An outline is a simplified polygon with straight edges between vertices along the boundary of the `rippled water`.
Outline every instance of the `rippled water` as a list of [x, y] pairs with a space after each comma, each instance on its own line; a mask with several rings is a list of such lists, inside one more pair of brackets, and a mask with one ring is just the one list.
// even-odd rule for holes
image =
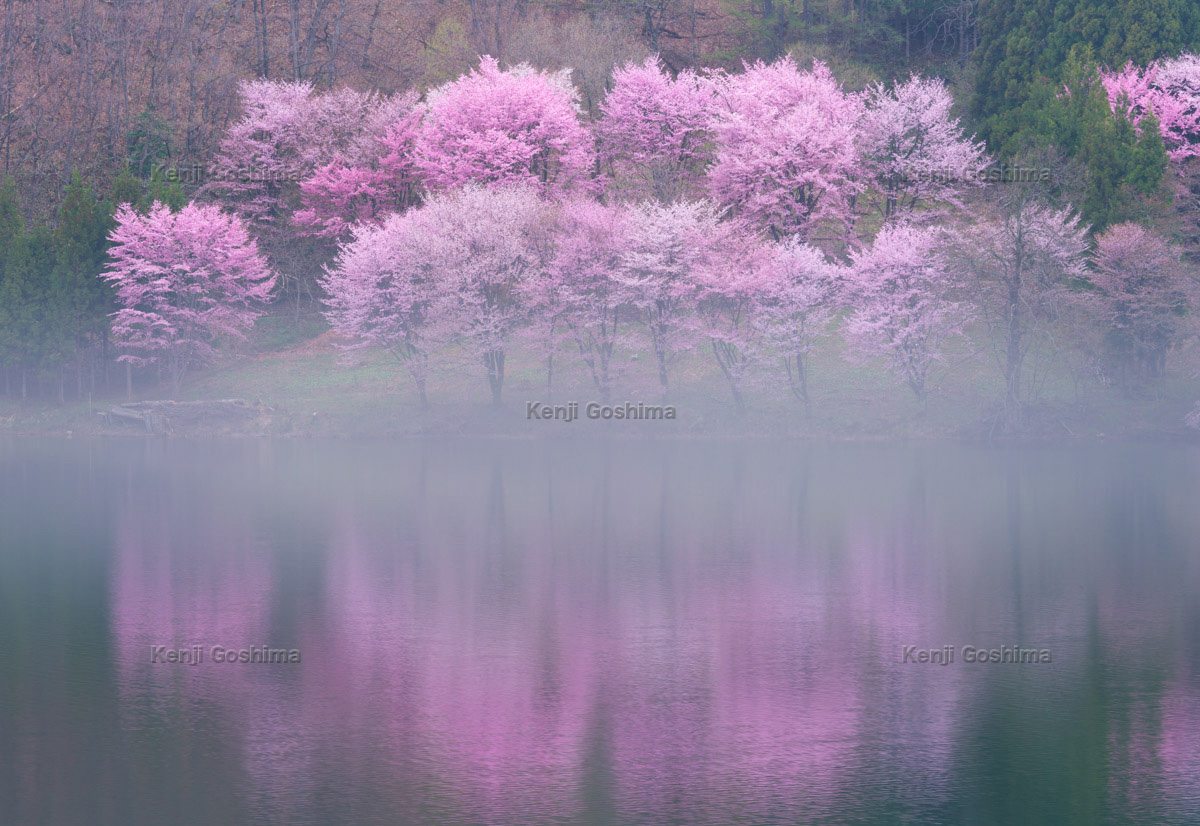
[[[1200, 452], [1173, 447], [1130, 446], [1008, 451], [945, 447], [811, 447], [794, 444], [526, 444], [96, 443], [0, 442], [0, 823], [9, 824], [766, 824], [1200, 824]], [[1047, 650], [1050, 663], [963, 663], [963, 646]], [[212, 647], [297, 650], [300, 663], [215, 663]], [[949, 644], [957, 655], [951, 665], [905, 661], [905, 646], [937, 650]], [[201, 664], [156, 662], [155, 646], [203, 648]]]

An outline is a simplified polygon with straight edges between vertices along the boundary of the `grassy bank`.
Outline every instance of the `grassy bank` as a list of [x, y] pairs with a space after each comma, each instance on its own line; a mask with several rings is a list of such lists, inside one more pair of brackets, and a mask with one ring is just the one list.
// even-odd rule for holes
[[[811, 417], [787, 389], [786, 376], [772, 364], [749, 386], [746, 414], [736, 413], [726, 382], [706, 348], [684, 355], [672, 368], [672, 391], [663, 398], [648, 353], [629, 350], [614, 357], [617, 379], [612, 403], [670, 404], [677, 410], [675, 421], [538, 421], [527, 418], [527, 401], [585, 404], [600, 400], [583, 366], [568, 353], [555, 358], [553, 384], [547, 388], [547, 364], [528, 346], [518, 343], [509, 354], [504, 406], [493, 409], [482, 368], [456, 354], [445, 354], [434, 364], [428, 390], [431, 408], [422, 411], [411, 379], [401, 365], [380, 350], [349, 350], [316, 320], [281, 316], [264, 319], [242, 351], [190, 376], [177, 398], [182, 401], [242, 399], [253, 405], [254, 414], [230, 422], [219, 417], [166, 424], [173, 435], [366, 436], [465, 434], [523, 437], [547, 435], [712, 436], [780, 436], [829, 439], [984, 439], [997, 437], [1003, 387], [991, 354], [981, 348], [963, 348], [948, 357], [925, 407], [881, 363], [852, 361], [836, 338], [828, 339], [811, 359]], [[1134, 397], [1042, 358], [1043, 371], [1031, 371], [1036, 389], [1026, 413], [1029, 438], [1196, 438], [1182, 423], [1200, 393], [1200, 347], [1193, 345], [1172, 355], [1166, 379]], [[125, 400], [123, 392], [108, 397], [64, 404], [0, 400], [0, 430], [41, 433], [104, 434], [139, 433], [136, 423], [104, 423], [99, 413]], [[141, 387], [134, 395], [142, 400], [166, 397], [156, 387]]]

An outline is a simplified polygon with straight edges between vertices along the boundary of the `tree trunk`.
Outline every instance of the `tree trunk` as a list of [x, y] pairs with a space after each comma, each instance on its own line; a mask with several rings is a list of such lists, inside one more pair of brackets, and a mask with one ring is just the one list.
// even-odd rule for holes
[[1008, 326], [1006, 337], [1005, 374], [1006, 387], [1005, 414], [1009, 424], [1015, 426], [1019, 425], [1021, 416], [1021, 383], [1023, 320], [1020, 295], [1020, 283], [1019, 276], [1014, 279], [1009, 291]]
[[427, 396], [426, 381], [423, 376], [416, 379], [418, 390], [420, 405], [422, 410], [429, 410], [429, 404]]
[[484, 353], [484, 361], [488, 375], [489, 385], [491, 390], [493, 407], [501, 407], [502, 390], [504, 375], [504, 352], [501, 348]]
[[806, 418], [811, 418], [811, 406], [807, 382], [807, 372], [803, 354], [797, 353], [795, 356], [795, 373], [794, 386], [797, 394], [804, 405]]

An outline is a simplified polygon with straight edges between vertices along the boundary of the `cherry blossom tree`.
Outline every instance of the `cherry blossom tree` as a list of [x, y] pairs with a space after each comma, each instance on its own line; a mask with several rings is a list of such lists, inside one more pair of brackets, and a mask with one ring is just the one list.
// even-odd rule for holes
[[494, 405], [499, 405], [505, 373], [506, 348], [512, 335], [530, 318], [529, 283], [539, 279], [544, 266], [547, 208], [531, 187], [472, 185], [432, 197], [419, 208], [389, 217], [381, 226], [360, 226], [322, 282], [328, 293], [328, 318], [334, 327], [364, 344], [382, 347], [406, 365], [416, 381], [423, 404], [428, 357], [434, 345], [457, 342], [485, 368]]
[[804, 405], [807, 414], [812, 414], [809, 387], [810, 355], [819, 339], [829, 334], [837, 300], [842, 290], [840, 267], [828, 262], [820, 250], [792, 238], [772, 245], [762, 265], [773, 270], [766, 283], [770, 291], [759, 307], [759, 323], [764, 325], [767, 342], [783, 359], [791, 392]]
[[400, 118], [384, 127], [384, 134], [374, 139], [375, 146], [366, 145], [359, 150], [357, 163], [342, 156], [319, 168], [300, 184], [302, 207], [292, 217], [301, 233], [333, 239], [346, 237], [357, 223], [379, 223], [389, 214], [407, 209], [420, 202], [422, 188], [413, 153], [413, 147], [420, 123], [420, 111], [414, 108], [402, 114]]
[[443, 279], [436, 311], [446, 334], [456, 336], [472, 357], [484, 365], [494, 406], [501, 404], [507, 347], [513, 335], [530, 316], [529, 283], [538, 280], [546, 263], [547, 247], [545, 234], [550, 223], [548, 209], [531, 186], [468, 186], [432, 198], [417, 211], [426, 237], [424, 243], [431, 269]]
[[319, 94], [308, 83], [258, 80], [243, 83], [240, 88], [243, 116], [227, 130], [214, 163], [212, 179], [205, 187], [250, 219], [268, 223], [288, 211], [294, 204], [299, 185], [317, 169], [341, 158], [355, 162], [370, 139], [364, 140], [364, 131], [413, 103], [411, 98], [389, 99], [344, 88]]
[[980, 173], [988, 163], [983, 145], [964, 136], [958, 121], [949, 115], [953, 105], [951, 93], [942, 80], [925, 78], [915, 75], [891, 88], [877, 83], [867, 90], [860, 139], [863, 162], [880, 195], [877, 207], [884, 221], [912, 215], [918, 209], [941, 203], [958, 204], [962, 189], [981, 183]]
[[691, 271], [696, 285], [694, 326], [700, 337], [708, 341], [718, 366], [727, 381], [738, 412], [745, 412], [744, 391], [751, 369], [765, 359], [768, 327], [762, 323], [763, 307], [777, 295], [776, 278], [780, 273], [775, 267], [765, 266], [765, 249], [755, 236], [732, 221], [703, 227], [703, 253]]
[[407, 214], [392, 214], [381, 226], [363, 225], [355, 230], [353, 239], [340, 250], [338, 258], [321, 282], [326, 294], [327, 318], [334, 329], [362, 345], [378, 346], [404, 364], [414, 379], [422, 407], [428, 407], [426, 383], [431, 332], [437, 330], [437, 304], [445, 275], [436, 268], [440, 262], [440, 253], [426, 212], [417, 210]]
[[1097, 238], [1090, 280], [1096, 291], [1093, 296], [1098, 309], [1099, 320], [1108, 327], [1106, 338], [1122, 385], [1128, 388], [1136, 378], [1157, 378], [1163, 374], [1167, 353], [1179, 340], [1190, 297], [1191, 283], [1183, 266], [1179, 250], [1148, 230], [1136, 224], [1126, 223], [1112, 226]]
[[627, 316], [631, 314], [627, 304], [631, 297], [621, 276], [629, 234], [629, 214], [627, 209], [586, 198], [575, 198], [564, 203], [555, 232], [555, 253], [543, 276], [542, 294], [553, 293], [555, 302], [570, 339], [588, 370], [596, 390], [606, 402], [610, 400], [612, 383], [612, 358]]
[[350, 164], [359, 164], [380, 154], [378, 143], [392, 125], [419, 113], [415, 92], [391, 96], [359, 92], [346, 88], [317, 93], [308, 83], [258, 80], [243, 83], [239, 88], [243, 116], [229, 128], [221, 142], [208, 188], [254, 218], [267, 221], [290, 209], [300, 183], [318, 169], [338, 159]]
[[1190, 427], [1194, 429], [1200, 430], [1200, 402], [1197, 402], [1196, 406], [1186, 418], [1185, 423]]
[[424, 120], [414, 148], [416, 163], [430, 189], [447, 190], [469, 183], [509, 182], [530, 183], [562, 191], [582, 184], [594, 161], [593, 140], [579, 119], [577, 92], [571, 83], [569, 71], [543, 72], [522, 64], [504, 72], [494, 58], [485, 56], [477, 69], [428, 93]]
[[259, 307], [269, 299], [275, 279], [241, 219], [214, 206], [187, 205], [176, 214], [158, 202], [143, 216], [126, 204], [118, 209], [110, 239], [109, 263], [101, 276], [112, 284], [119, 309], [113, 315], [112, 335], [122, 353], [118, 359], [133, 365], [164, 364], [176, 393], [189, 369], [212, 359], [216, 344], [222, 336], [242, 337], [261, 313]]
[[715, 100], [712, 86], [693, 72], [685, 70], [673, 79], [652, 56], [640, 64], [629, 63], [614, 71], [612, 85], [600, 108], [602, 116], [597, 126], [603, 163], [612, 173], [616, 191], [637, 198], [653, 197], [666, 202], [699, 192], [713, 153], [713, 141], [709, 123]]
[[958, 241], [955, 265], [967, 275], [978, 313], [994, 334], [993, 339], [998, 342], [997, 359], [1004, 375], [1006, 426], [1019, 429], [1023, 404], [1022, 371], [1031, 348], [1036, 342], [1046, 343], [1047, 325], [1057, 315], [1067, 281], [1085, 276], [1084, 255], [1087, 248], [1087, 230], [1069, 208], [1055, 209], [1036, 200], [1022, 196], [1004, 206], [1000, 217], [964, 231]]
[[863, 189], [857, 141], [862, 105], [858, 97], [844, 92], [825, 65], [817, 61], [810, 71], [800, 71], [790, 56], [767, 65], [761, 62], [746, 66], [742, 73], [717, 75], [714, 80], [717, 103], [712, 120], [717, 142], [717, 156], [709, 176], [711, 191], [720, 202], [779, 239], [794, 235], [807, 240], [823, 225], [832, 236], [842, 237], [852, 222], [854, 197]]
[[854, 254], [850, 270], [852, 283], [850, 289], [854, 311], [846, 325], [850, 340], [862, 354], [882, 354], [922, 404], [927, 400], [931, 371], [943, 358], [943, 346], [951, 337], [960, 336], [966, 319], [965, 307], [949, 298], [955, 285], [948, 260], [944, 235], [941, 230], [898, 223], [883, 226], [871, 247]]
[[617, 278], [626, 294], [628, 303], [643, 323], [653, 350], [663, 393], [669, 390], [669, 366], [679, 354], [694, 349], [695, 331], [689, 320], [695, 306], [699, 283], [698, 270], [709, 265], [711, 250], [709, 239], [720, 236], [717, 207], [707, 202], [681, 202], [670, 204], [647, 202], [631, 207], [629, 212], [625, 248]]
[[1155, 62], [1142, 69], [1132, 64], [1119, 71], [1103, 72], [1102, 79], [1114, 111], [1126, 111], [1133, 122], [1140, 123], [1150, 114], [1157, 120], [1169, 156], [1176, 163], [1200, 155], [1200, 56], [1185, 54], [1173, 59]]

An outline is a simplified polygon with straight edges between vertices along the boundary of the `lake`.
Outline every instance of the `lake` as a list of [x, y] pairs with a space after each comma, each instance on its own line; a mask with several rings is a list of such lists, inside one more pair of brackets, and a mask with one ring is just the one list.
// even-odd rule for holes
[[1102, 445], [1009, 449], [941, 445], [883, 446], [786, 443], [497, 441], [375, 442], [0, 441], [0, 823], [21, 826], [225, 824], [654, 824], [1200, 824], [1200, 449], [1169, 445]]

